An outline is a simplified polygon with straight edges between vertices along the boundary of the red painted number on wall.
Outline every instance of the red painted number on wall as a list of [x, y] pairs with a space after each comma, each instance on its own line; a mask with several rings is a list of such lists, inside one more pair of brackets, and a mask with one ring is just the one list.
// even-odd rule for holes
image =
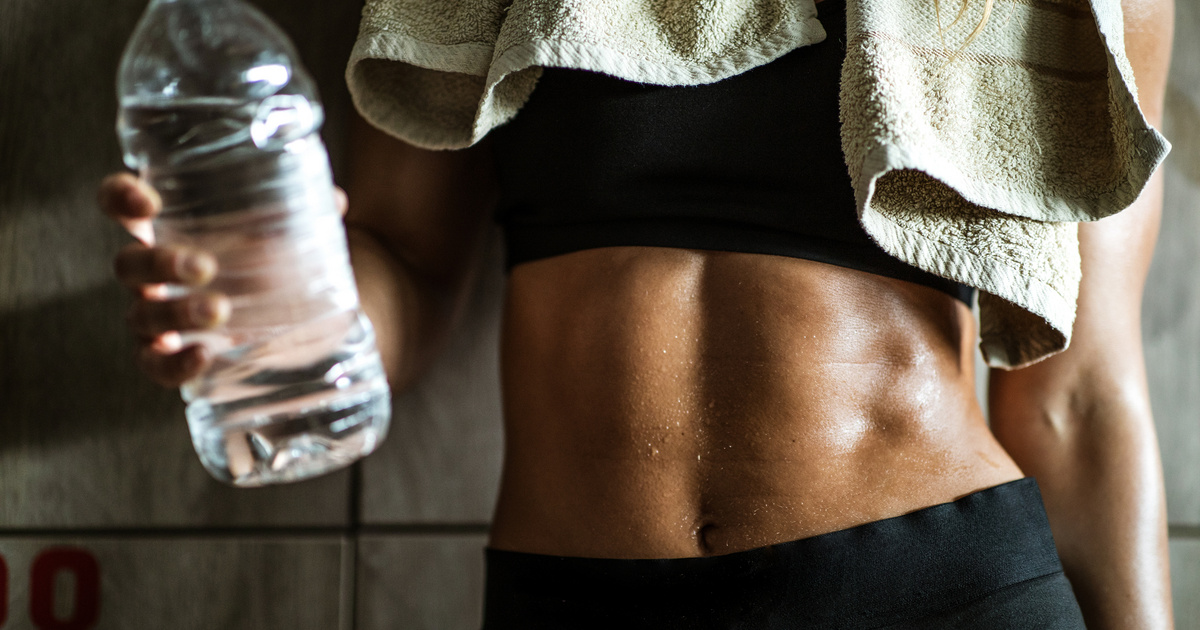
[[[30, 571], [30, 619], [37, 630], [87, 630], [94, 627], [97, 622], [99, 613], [99, 564], [89, 551], [80, 548], [58, 547], [44, 550], [35, 557]], [[55, 615], [57, 607], [55, 581], [64, 572], [74, 576], [74, 600], [71, 604], [69, 617], [64, 619]], [[0, 627], [6, 623], [8, 615], [9, 587], [9, 571], [5, 559], [0, 555]]]
[[9, 590], [8, 568], [6, 562], [2, 556], [0, 556], [0, 627], [7, 621]]

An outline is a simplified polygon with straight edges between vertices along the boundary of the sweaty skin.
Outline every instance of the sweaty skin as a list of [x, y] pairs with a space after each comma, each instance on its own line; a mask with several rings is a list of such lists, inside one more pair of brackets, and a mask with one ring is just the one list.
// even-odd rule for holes
[[974, 324], [965, 304], [927, 287], [819, 263], [786, 257], [675, 249], [630, 247], [595, 249], [521, 265], [511, 272], [503, 329], [502, 365], [506, 436], [504, 474], [490, 542], [496, 548], [560, 555], [620, 558], [667, 558], [727, 553], [827, 532], [916, 510], [1023, 476], [988, 430], [974, 394]]

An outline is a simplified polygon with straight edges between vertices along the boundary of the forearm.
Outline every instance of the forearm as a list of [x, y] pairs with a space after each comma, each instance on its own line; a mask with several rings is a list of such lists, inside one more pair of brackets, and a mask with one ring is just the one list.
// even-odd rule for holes
[[[1164, 492], [1158, 447], [1148, 402], [1141, 392], [1123, 395], [1072, 396], [1076, 400], [1017, 411], [1019, 405], [1009, 405], [1000, 413], [993, 412], [992, 425], [997, 436], [1025, 473], [1038, 479], [1066, 575], [1071, 581], [1089, 628], [1152, 629], [1172, 627]], [[1010, 397], [1022, 395], [995, 387], [992, 397]]]
[[377, 344], [390, 386], [397, 392], [409, 388], [432, 362], [446, 342], [461, 316], [466, 304], [470, 287], [473, 283], [478, 255], [466, 252], [469, 263], [461, 275], [448, 282], [425, 279], [391, 252], [383, 241], [365, 229], [349, 226], [347, 230], [351, 257], [362, 308], [373, 324]]
[[376, 342], [391, 388], [399, 390], [406, 388], [420, 371], [419, 355], [426, 354], [418, 346], [422, 337], [418, 332], [422, 328], [413, 314], [420, 311], [418, 293], [411, 277], [373, 236], [364, 230], [348, 227], [347, 232], [351, 257], [362, 308], [372, 323], [376, 336]]

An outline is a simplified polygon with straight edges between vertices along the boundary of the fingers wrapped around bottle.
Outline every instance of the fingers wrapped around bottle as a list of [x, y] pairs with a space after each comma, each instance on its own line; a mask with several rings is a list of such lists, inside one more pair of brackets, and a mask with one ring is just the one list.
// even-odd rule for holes
[[[209, 253], [189, 247], [155, 247], [151, 219], [161, 210], [161, 202], [156, 192], [144, 182], [129, 174], [108, 176], [101, 184], [98, 199], [101, 210], [120, 224], [138, 240], [124, 247], [113, 260], [116, 278], [133, 294], [134, 299], [127, 315], [127, 323], [137, 342], [136, 360], [140, 368], [154, 381], [165, 386], [177, 386], [198, 375], [212, 362], [211, 352], [200, 344], [183, 345], [181, 333], [198, 332], [218, 327], [228, 320], [230, 313], [229, 298], [204, 288], [218, 274], [217, 260]], [[168, 291], [169, 285], [187, 288], [184, 293]]]
[[100, 184], [97, 197], [98, 206], [103, 213], [120, 224], [133, 236], [148, 245], [153, 244], [153, 232], [150, 220], [161, 210], [162, 200], [153, 187], [129, 173], [119, 173], [105, 177]]
[[[212, 360], [211, 353], [200, 344], [183, 346], [181, 333], [208, 330], [219, 326], [229, 319], [230, 301], [223, 295], [202, 288], [216, 275], [216, 261], [208, 253], [182, 248], [148, 247], [141, 243], [132, 243], [119, 253], [115, 262], [117, 276], [135, 295], [127, 316], [127, 325], [138, 341], [137, 363], [154, 381], [165, 386], [175, 387], [201, 373]], [[165, 290], [167, 284], [189, 287], [190, 291], [183, 295], [174, 295]]]

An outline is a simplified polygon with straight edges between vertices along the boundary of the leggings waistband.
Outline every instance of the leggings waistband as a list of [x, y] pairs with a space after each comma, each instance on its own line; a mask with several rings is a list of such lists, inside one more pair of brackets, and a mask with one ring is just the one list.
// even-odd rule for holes
[[[1036, 482], [1029, 477], [974, 493], [957, 501], [823, 535], [716, 557], [632, 560], [575, 558], [486, 549], [487, 581], [484, 628], [670, 628], [879, 627], [894, 620], [916, 619], [960, 607], [1014, 585], [1054, 576], [1069, 595]], [[1072, 597], [1065, 607], [1078, 610]]]

